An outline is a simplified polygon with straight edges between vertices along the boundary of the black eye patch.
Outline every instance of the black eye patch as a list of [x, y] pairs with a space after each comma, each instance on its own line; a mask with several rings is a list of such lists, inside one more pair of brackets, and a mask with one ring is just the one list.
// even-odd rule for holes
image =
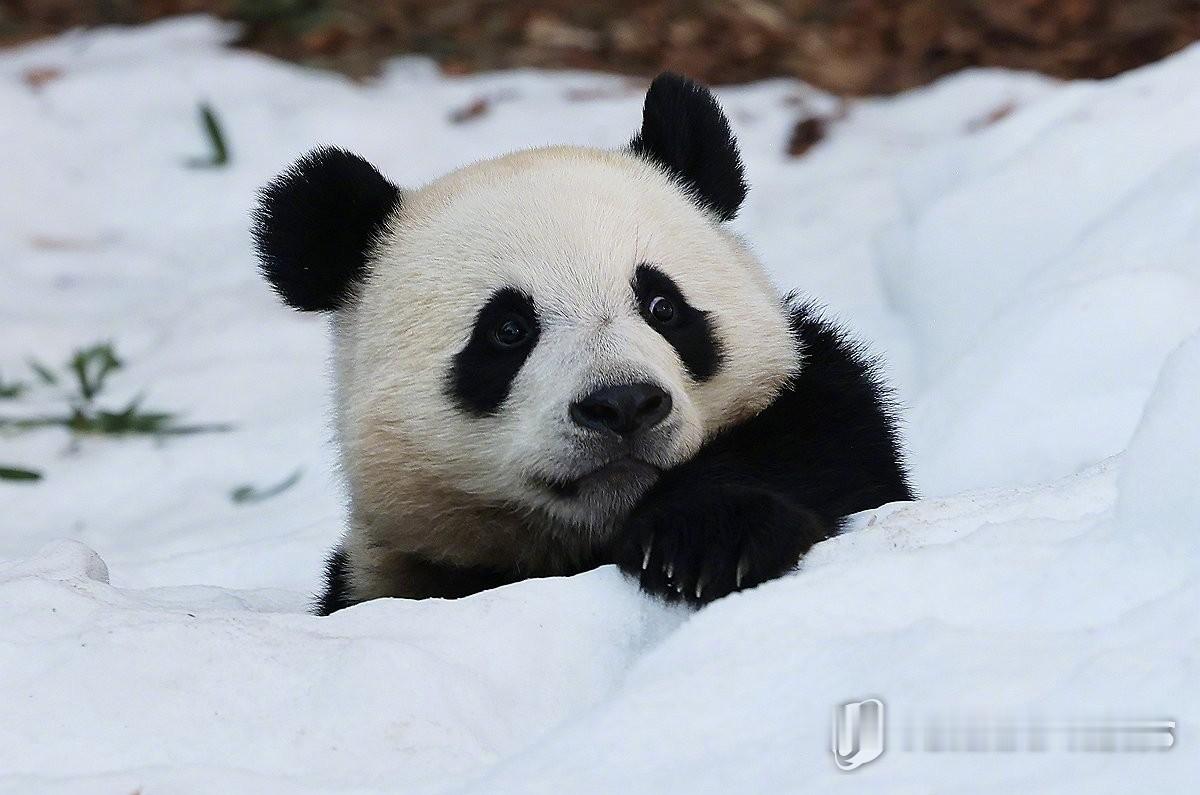
[[447, 379], [446, 391], [451, 400], [463, 411], [478, 416], [494, 415], [508, 395], [513, 381], [536, 344], [541, 329], [531, 297], [513, 288], [504, 288], [494, 293], [478, 312], [469, 341], [455, 357]]
[[724, 359], [724, 353], [715, 333], [714, 325], [709, 312], [696, 309], [689, 304], [673, 280], [663, 272], [651, 265], [643, 263], [637, 267], [632, 284], [639, 311], [648, 324], [660, 334], [674, 347], [691, 376], [698, 381], [709, 380], [720, 368]]

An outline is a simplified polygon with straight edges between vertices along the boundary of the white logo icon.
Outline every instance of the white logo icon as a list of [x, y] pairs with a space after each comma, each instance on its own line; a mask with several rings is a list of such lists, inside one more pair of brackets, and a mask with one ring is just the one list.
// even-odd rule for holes
[[868, 699], [857, 702], [848, 702], [835, 709], [832, 734], [832, 750], [837, 766], [844, 771], [851, 771], [877, 759], [884, 752], [884, 704], [878, 699]]

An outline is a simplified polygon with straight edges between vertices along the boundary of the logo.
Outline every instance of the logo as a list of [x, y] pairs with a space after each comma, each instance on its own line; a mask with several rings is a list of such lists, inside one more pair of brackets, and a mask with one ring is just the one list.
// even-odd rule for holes
[[[1016, 719], [974, 714], [969, 716], [944, 715], [925, 719], [919, 724], [910, 720], [903, 722], [899, 734], [899, 750], [906, 752], [1072, 752], [1095, 753], [1167, 751], [1176, 746], [1176, 720], [1115, 720], [1060, 719], [1054, 720]], [[879, 698], [843, 703], [834, 710], [831, 747], [836, 765], [843, 771], [853, 771], [879, 758], [885, 750], [885, 707]]]
[[854, 770], [877, 759], [884, 752], [884, 729], [885, 711], [883, 702], [874, 698], [861, 701], [848, 702], [835, 709], [832, 736], [832, 750], [837, 766], [844, 771]]

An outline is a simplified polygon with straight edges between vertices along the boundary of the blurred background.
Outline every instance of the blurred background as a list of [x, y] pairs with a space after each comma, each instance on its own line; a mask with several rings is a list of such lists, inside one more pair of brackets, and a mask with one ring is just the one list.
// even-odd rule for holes
[[1037, 71], [1063, 78], [1103, 78], [1160, 59], [1200, 37], [1200, 2], [1193, 0], [737, 0], [728, 3], [699, 0], [382, 0], [3, 0], [0, 4], [0, 45], [22, 42], [79, 26], [140, 23], [180, 14], [203, 12], [244, 23], [238, 45], [306, 64], [332, 68], [358, 78], [376, 74], [385, 59], [404, 52], [429, 55], [450, 74], [526, 66], [578, 68], [647, 76], [668, 67], [716, 85], [782, 76], [799, 78], [830, 92], [853, 95], [890, 93], [921, 85], [941, 75], [969, 66], [995, 66]]

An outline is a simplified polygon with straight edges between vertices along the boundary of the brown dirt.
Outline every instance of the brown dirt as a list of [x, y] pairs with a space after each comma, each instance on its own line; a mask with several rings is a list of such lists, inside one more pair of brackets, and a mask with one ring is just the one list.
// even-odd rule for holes
[[245, 23], [241, 45], [307, 64], [332, 68], [360, 78], [374, 74], [383, 60], [398, 53], [422, 53], [434, 57], [449, 74], [523, 66], [587, 68], [648, 76], [668, 67], [711, 83], [734, 83], [775, 76], [795, 76], [842, 95], [889, 93], [923, 84], [940, 75], [968, 66], [999, 66], [1035, 70], [1065, 78], [1105, 77], [1158, 59], [1200, 38], [1199, 0], [799, 0], [708, 2], [701, 0], [594, 1], [382, 0], [0, 0], [0, 45], [24, 41], [80, 25], [133, 24], [177, 14], [203, 11]]

